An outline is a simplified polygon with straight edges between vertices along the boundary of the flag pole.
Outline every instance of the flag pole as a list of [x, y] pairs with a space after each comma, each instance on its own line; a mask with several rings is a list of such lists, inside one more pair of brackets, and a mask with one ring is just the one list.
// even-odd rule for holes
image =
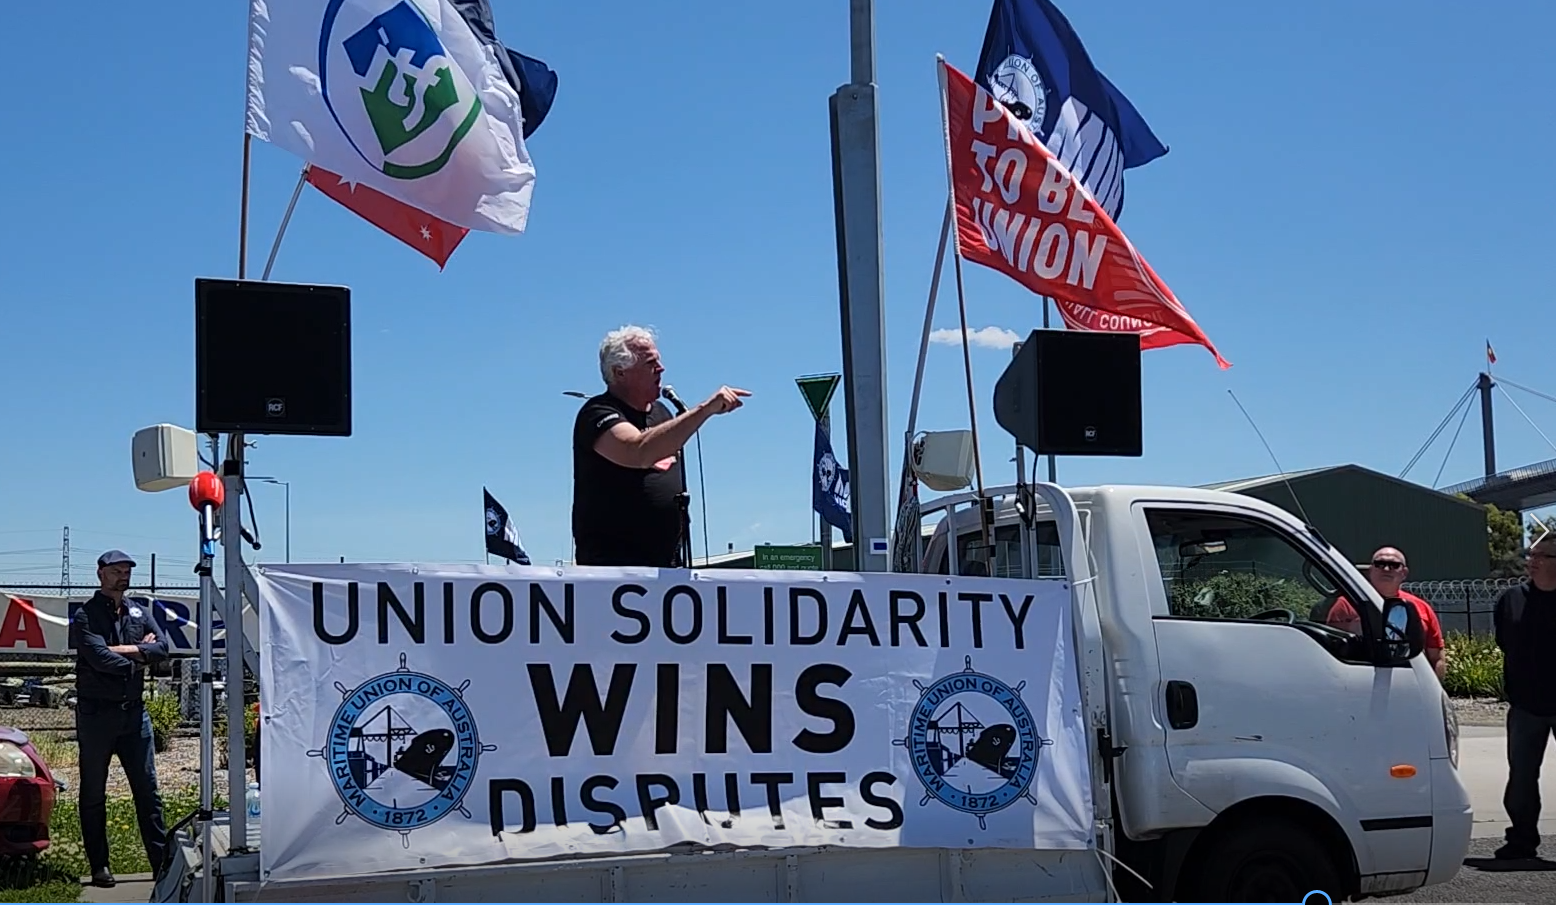
[[[1052, 484], [1056, 484], [1056, 464], [1054, 455], [1051, 453], [1047, 455], [1047, 467], [1048, 483]], [[1050, 308], [1050, 298], [1044, 295], [1043, 300], [1043, 326], [1045, 330], [1049, 328], [1050, 324], [1049, 312]]]
[[278, 253], [279, 248], [305, 184], [309, 170], [311, 165], [305, 163], [300, 173], [299, 178], [279, 226], [260, 280], [268, 280]]
[[240, 215], [240, 234], [238, 266], [238, 279], [245, 279], [247, 274], [247, 240], [249, 213], [249, 200], [252, 134], [245, 129], [243, 142], [241, 178]]
[[[952, 250], [954, 272], [957, 292], [965, 375], [974, 460], [976, 487], [984, 544], [992, 560], [992, 527], [984, 516], [983, 504], [985, 491], [981, 463], [970, 355], [970, 338], [968, 332], [962, 265], [959, 241]], [[952, 156], [950, 144], [947, 75], [945, 58], [937, 53], [937, 77], [941, 95], [942, 123], [945, 140], [947, 166], [948, 216], [953, 211], [955, 203], [955, 182], [952, 170]]]

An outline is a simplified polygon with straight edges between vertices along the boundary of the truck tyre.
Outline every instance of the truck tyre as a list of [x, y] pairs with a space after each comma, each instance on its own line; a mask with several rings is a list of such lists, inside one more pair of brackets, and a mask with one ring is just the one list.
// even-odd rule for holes
[[1343, 901], [1348, 896], [1332, 853], [1313, 833], [1297, 824], [1277, 818], [1241, 821], [1218, 832], [1197, 858], [1196, 887], [1185, 901], [1218, 902], [1303, 902], [1308, 893], [1321, 889], [1334, 902]]

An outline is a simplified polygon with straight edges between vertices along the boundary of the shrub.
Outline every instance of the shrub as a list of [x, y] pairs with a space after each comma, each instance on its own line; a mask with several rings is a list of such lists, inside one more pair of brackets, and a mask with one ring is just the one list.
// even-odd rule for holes
[[146, 700], [146, 708], [152, 724], [155, 750], [160, 753], [167, 749], [169, 742], [182, 720], [182, 716], [178, 696], [171, 694], [153, 694]]
[[[260, 716], [258, 701], [247, 705], [244, 711], [244, 727], [246, 762], [252, 764]], [[215, 737], [219, 739], [225, 739], [227, 731], [225, 709], [218, 713], [213, 725]], [[220, 766], [225, 769], [227, 765], [225, 743], [218, 743]]]
[[1502, 653], [1491, 636], [1483, 635], [1477, 636], [1454, 632], [1445, 635], [1446, 664], [1443, 687], [1451, 696], [1493, 698], [1499, 701], [1504, 700]]

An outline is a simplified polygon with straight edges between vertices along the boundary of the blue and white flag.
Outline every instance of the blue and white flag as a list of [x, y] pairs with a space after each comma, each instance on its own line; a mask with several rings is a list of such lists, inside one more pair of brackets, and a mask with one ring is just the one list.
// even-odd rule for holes
[[452, 0], [250, 0], [246, 131], [352, 183], [362, 183], [398, 201], [457, 226], [503, 234], [523, 233], [527, 223], [536, 172], [525, 144], [525, 102], [508, 75], [517, 65], [478, 35]]
[[842, 532], [845, 542], [852, 543], [849, 471], [840, 465], [834, 455], [828, 434], [819, 420], [816, 427], [813, 467], [813, 508], [824, 521]]
[[521, 539], [506, 510], [487, 490], [483, 487], [485, 510], [485, 532], [487, 553], [498, 556], [520, 565], [531, 565], [531, 560], [523, 549]]
[[1084, 184], [1115, 223], [1121, 215], [1124, 198], [1123, 170], [1144, 165], [1168, 152], [1127, 98], [1094, 67], [1085, 48], [1064, 16], [1049, 0], [994, 0], [974, 81], [983, 86], [1052, 151], [1064, 166]]

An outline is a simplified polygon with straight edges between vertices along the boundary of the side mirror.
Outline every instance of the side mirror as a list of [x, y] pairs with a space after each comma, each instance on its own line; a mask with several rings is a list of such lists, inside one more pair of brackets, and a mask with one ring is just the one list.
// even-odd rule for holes
[[1393, 663], [1407, 662], [1422, 653], [1424, 646], [1424, 629], [1419, 614], [1412, 605], [1399, 598], [1390, 598], [1385, 601], [1383, 614], [1385, 651], [1387, 659]]

